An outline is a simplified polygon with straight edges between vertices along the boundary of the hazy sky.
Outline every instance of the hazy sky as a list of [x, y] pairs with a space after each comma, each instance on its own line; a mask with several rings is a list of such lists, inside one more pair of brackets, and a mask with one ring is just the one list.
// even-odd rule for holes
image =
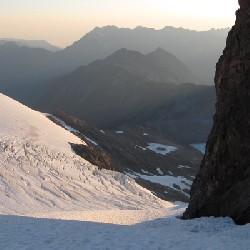
[[115, 25], [119, 27], [128, 27], [133, 28], [137, 26], [142, 26], [160, 29], [166, 26], [182, 27], [199, 30], [207, 30], [211, 28], [218, 28], [229, 27], [233, 25], [235, 21], [235, 12], [238, 7], [238, 0], [0, 0], [0, 38], [7, 38], [42, 39], [46, 40], [56, 45], [63, 47], [82, 37], [87, 32], [97, 26], [101, 27], [107, 25]]

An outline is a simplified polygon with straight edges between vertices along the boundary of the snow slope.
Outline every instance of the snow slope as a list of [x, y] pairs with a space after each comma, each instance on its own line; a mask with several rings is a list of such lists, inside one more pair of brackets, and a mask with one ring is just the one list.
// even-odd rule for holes
[[61, 249], [153, 249], [249, 249], [250, 239], [250, 225], [242, 226], [236, 226], [230, 218], [203, 218], [190, 221], [181, 221], [175, 217], [182, 213], [185, 205], [168, 203], [159, 199], [143, 188], [137, 185], [133, 179], [120, 173], [100, 169], [74, 154], [69, 146], [68, 142], [81, 143], [77, 137], [60, 127], [54, 124], [42, 114], [32, 110], [5, 96], [0, 94], [0, 236], [0, 249], [11, 250], [34, 249]]
[[39, 143], [48, 147], [56, 149], [65, 152], [70, 152], [71, 148], [68, 142], [77, 143], [82, 143], [80, 139], [69, 132], [53, 123], [44, 115], [39, 112], [30, 109], [16, 101], [0, 93], [0, 135], [3, 136], [21, 139], [23, 141], [29, 141], [35, 143]]
[[159, 208], [163, 209], [174, 205], [162, 201], [151, 194], [150, 192], [136, 184], [134, 180], [120, 173], [99, 169], [73, 153], [68, 142], [81, 143], [79, 139], [69, 132], [53, 123], [41, 113], [34, 111], [3, 95], [0, 95], [0, 163], [1, 167], [0, 172], [0, 212], [7, 214], [18, 214], [45, 213], [53, 211], [103, 210], [118, 209], [125, 209], [132, 210], [154, 208]]
[[88, 221], [84, 222], [80, 221], [37, 219], [27, 217], [5, 216], [0, 216], [0, 249], [9, 250], [25, 250], [29, 249], [42, 250], [50, 249], [57, 250], [104, 250], [108, 249], [113, 250], [119, 250], [123, 249], [130, 250], [219, 250], [248, 250], [250, 241], [250, 225], [242, 226], [236, 226], [231, 219], [227, 219], [203, 218], [190, 221], [182, 221], [173, 217], [168, 217], [140, 223], [132, 225], [122, 225], [99, 223]]

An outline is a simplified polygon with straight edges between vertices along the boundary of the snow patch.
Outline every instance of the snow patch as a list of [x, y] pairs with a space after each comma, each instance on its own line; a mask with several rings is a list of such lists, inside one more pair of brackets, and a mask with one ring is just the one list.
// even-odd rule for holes
[[121, 131], [116, 131], [117, 134], [123, 134], [125, 132]]
[[[150, 175], [144, 175], [137, 173], [127, 173], [127, 175], [135, 179], [140, 178], [149, 181], [153, 183], [157, 183], [162, 185], [165, 186], [169, 187], [178, 191], [182, 191], [186, 189], [188, 189], [189, 190], [192, 184], [192, 181], [189, 180], [184, 177], [180, 176], [172, 176], [166, 175], [162, 176]], [[181, 193], [185, 194], [186, 196], [188, 195], [184, 192]]]
[[144, 170], [145, 169], [141, 169], [144, 174], [149, 174], [150, 176], [150, 173], [149, 172]]
[[160, 154], [165, 155], [176, 150], [177, 150], [177, 148], [173, 146], [163, 145], [165, 144], [153, 143], [148, 143], [148, 147], [145, 147], [148, 149], [155, 152], [156, 153]]
[[186, 165], [179, 165], [178, 168], [181, 169], [189, 169], [192, 168]]
[[88, 141], [96, 146], [98, 146], [98, 142], [97, 144], [96, 142], [89, 138], [84, 135], [83, 135], [87, 141]]
[[141, 146], [137, 145], [136, 144], [135, 148], [139, 148], [143, 150], [144, 151], [147, 149]]
[[185, 189], [190, 189], [192, 183], [193, 182], [188, 180], [184, 177], [178, 176], [177, 177], [173, 176], [167, 176], [169, 175], [163, 176], [154, 176], [140, 175], [140, 177], [144, 179], [154, 183], [158, 183], [164, 186], [168, 186], [172, 188], [174, 188], [174, 184], [179, 186], [182, 190]]
[[159, 174], [162, 175], [163, 175], [163, 173], [161, 169], [159, 168], [156, 169]]

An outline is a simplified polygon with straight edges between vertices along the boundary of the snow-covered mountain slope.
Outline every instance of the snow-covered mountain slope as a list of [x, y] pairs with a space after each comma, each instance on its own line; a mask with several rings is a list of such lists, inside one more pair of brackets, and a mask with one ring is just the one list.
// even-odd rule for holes
[[241, 226], [236, 226], [230, 218], [203, 218], [190, 221], [182, 221], [175, 217], [183, 212], [183, 206], [175, 205], [158, 199], [145, 189], [137, 185], [134, 180], [120, 173], [99, 169], [83, 159], [75, 155], [68, 146], [68, 142], [79, 142], [75, 136], [62, 128], [55, 125], [43, 115], [24, 106], [7, 97], [0, 94], [0, 236], [0, 249], [22, 250], [29, 249], [120, 249], [222, 249], [249, 249], [249, 225]]
[[75, 143], [82, 143], [79, 139], [69, 132], [53, 123], [44, 115], [38, 112], [34, 111], [15, 101], [1, 94], [0, 95], [0, 196], [0, 212], [3, 214], [26, 214], [65, 211], [96, 210], [101, 210], [124, 209], [128, 210], [149, 209], [164, 209], [167, 207], [173, 207], [172, 203], [165, 202], [153, 196], [150, 192], [136, 184], [134, 180], [120, 173], [104, 170], [98, 170], [98, 168], [76, 155], [72, 151], [68, 142]]
[[46, 116], [25, 106], [14, 100], [0, 93], [0, 131], [1, 137], [3, 136], [21, 139], [22, 141], [26, 141], [35, 143], [39, 143], [46, 146], [50, 148], [56, 149], [65, 152], [70, 152], [71, 148], [68, 142], [75, 143], [82, 143], [81, 140], [69, 132], [53, 123], [45, 117]]

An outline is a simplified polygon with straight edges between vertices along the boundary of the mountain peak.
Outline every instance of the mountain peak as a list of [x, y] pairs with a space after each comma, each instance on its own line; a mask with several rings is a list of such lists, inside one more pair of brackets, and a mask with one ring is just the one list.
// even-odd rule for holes
[[169, 57], [174, 58], [176, 58], [174, 55], [165, 50], [161, 47], [159, 47], [147, 55], [150, 57], [156, 57], [160, 58], [165, 57], [171, 58]]
[[94, 31], [105, 30], [115, 30], [119, 29], [117, 26], [113, 25], [108, 25], [106, 26], [100, 27], [98, 26], [93, 29], [92, 32]]
[[141, 57], [144, 55], [140, 53], [141, 52], [131, 50], [124, 48], [122, 48], [118, 50], [108, 57], [109, 58], [124, 59], [126, 58], [127, 59], [131, 57], [133, 58], [137, 57]]
[[150, 53], [159, 54], [165, 53], [170, 54], [170, 53], [165, 50], [161, 47], [159, 47], [152, 52]]

